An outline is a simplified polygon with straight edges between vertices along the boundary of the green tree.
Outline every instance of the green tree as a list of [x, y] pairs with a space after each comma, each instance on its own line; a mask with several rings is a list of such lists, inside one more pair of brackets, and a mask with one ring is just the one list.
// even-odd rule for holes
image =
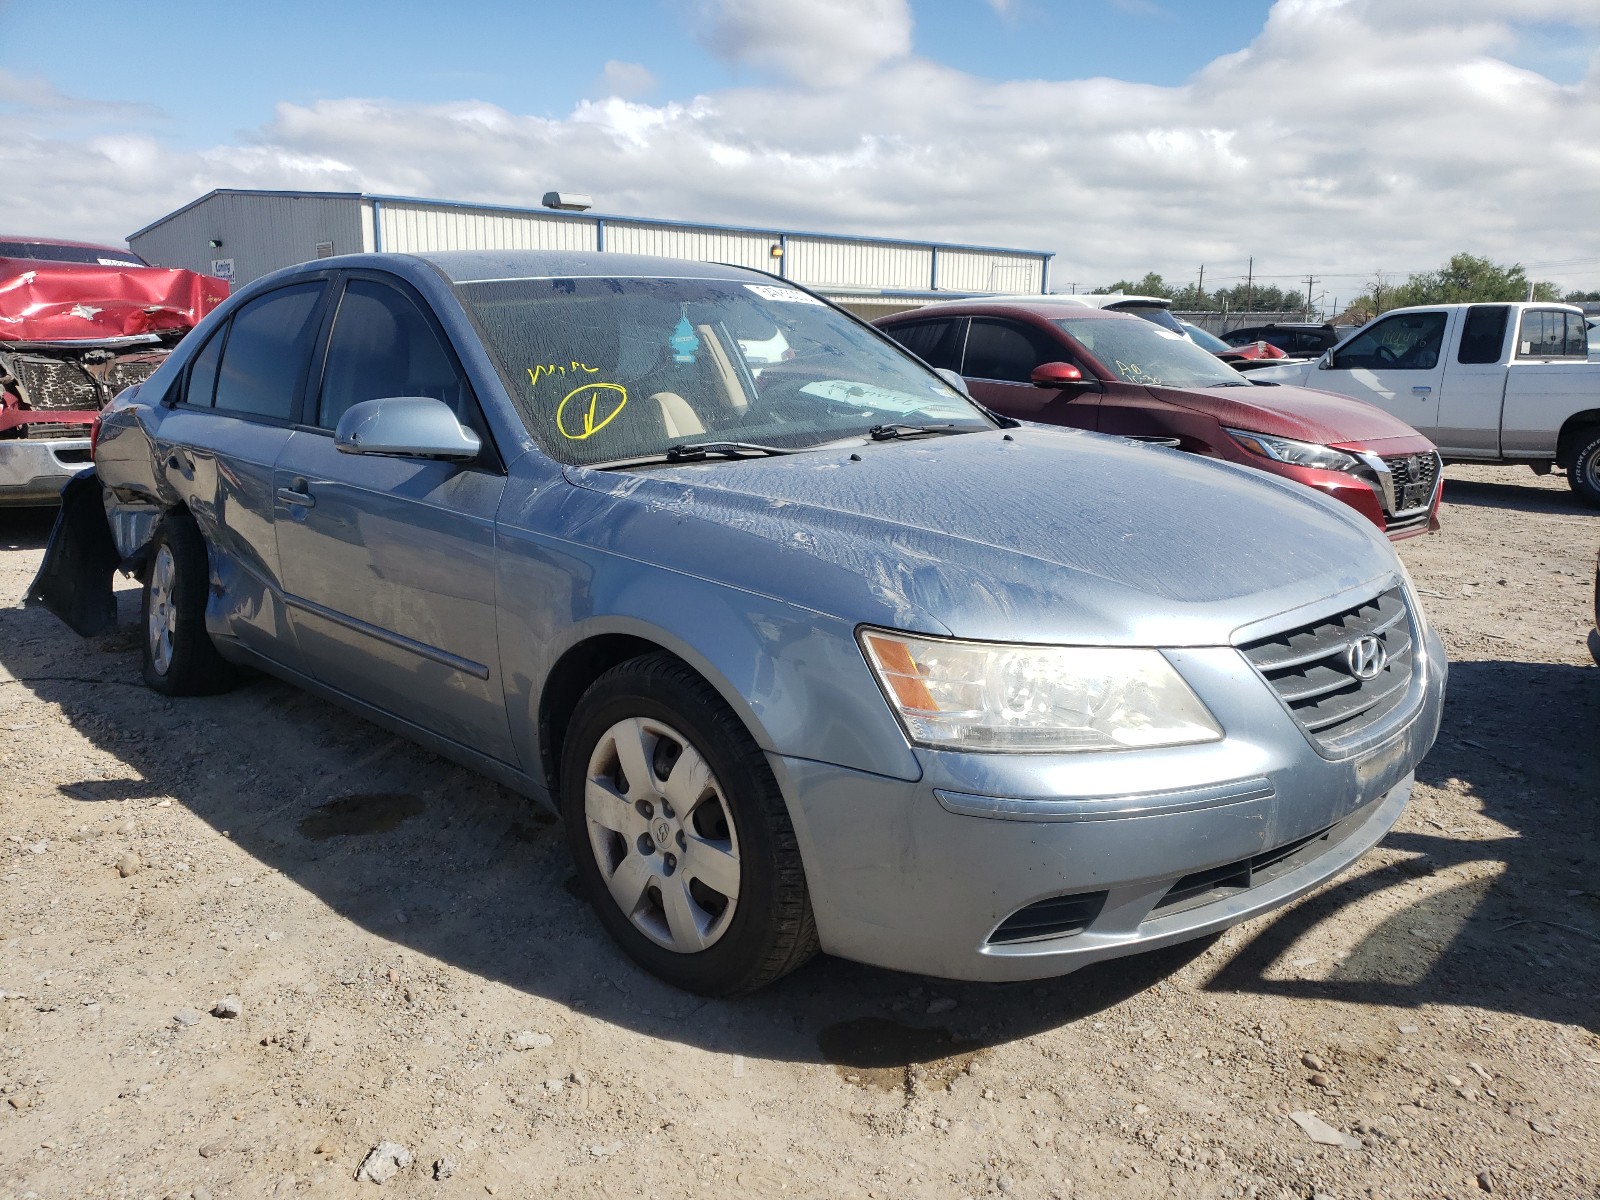
[[1600, 291], [1575, 291], [1567, 292], [1564, 300], [1569, 303], [1600, 302]]
[[[1530, 281], [1522, 264], [1503, 265], [1463, 252], [1455, 255], [1440, 270], [1412, 275], [1403, 284], [1387, 286], [1379, 276], [1364, 299], [1370, 299], [1374, 314], [1394, 308], [1425, 304], [1476, 303], [1525, 300], [1529, 297]], [[1551, 301], [1559, 299], [1560, 294], [1554, 283], [1533, 283], [1533, 299]]]
[[1138, 282], [1123, 280], [1094, 289], [1090, 294], [1100, 295], [1118, 293], [1133, 295], [1171, 298], [1174, 293], [1159, 274], [1150, 271]]

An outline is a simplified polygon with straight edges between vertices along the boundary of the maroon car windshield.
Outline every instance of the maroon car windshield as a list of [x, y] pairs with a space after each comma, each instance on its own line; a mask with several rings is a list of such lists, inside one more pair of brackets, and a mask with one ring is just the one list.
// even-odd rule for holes
[[1146, 320], [1109, 320], [1102, 317], [1058, 318], [1054, 322], [1105, 367], [1126, 382], [1144, 385], [1189, 388], [1248, 385], [1245, 377], [1184, 337]]

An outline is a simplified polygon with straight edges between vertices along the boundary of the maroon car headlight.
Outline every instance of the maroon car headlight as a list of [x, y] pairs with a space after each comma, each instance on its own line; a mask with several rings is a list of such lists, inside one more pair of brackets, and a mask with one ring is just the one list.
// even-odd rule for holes
[[1354, 473], [1361, 473], [1364, 465], [1353, 455], [1326, 446], [1237, 429], [1226, 429], [1227, 433], [1248, 451], [1276, 461], [1306, 467]]

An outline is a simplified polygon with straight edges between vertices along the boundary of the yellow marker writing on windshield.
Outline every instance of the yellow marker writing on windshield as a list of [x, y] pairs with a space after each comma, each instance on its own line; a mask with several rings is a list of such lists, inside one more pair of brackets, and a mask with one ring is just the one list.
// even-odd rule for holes
[[567, 364], [540, 364], [533, 368], [527, 368], [531, 386], [537, 386], [541, 378], [545, 376], [553, 377], [566, 375], [568, 371], [580, 371], [592, 374], [598, 373], [599, 369], [587, 365], [576, 360], [572, 360]]
[[615, 419], [625, 406], [628, 400], [626, 389], [620, 385], [612, 383], [593, 383], [580, 386], [567, 394], [557, 408], [556, 425], [562, 436], [570, 440], [583, 440], [598, 432]]

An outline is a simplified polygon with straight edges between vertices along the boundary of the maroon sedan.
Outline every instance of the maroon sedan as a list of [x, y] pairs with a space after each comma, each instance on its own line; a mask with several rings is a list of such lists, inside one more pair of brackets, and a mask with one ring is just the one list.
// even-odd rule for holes
[[977, 401], [1009, 417], [1121, 435], [1174, 440], [1180, 448], [1291, 478], [1350, 504], [1395, 540], [1436, 529], [1442, 483], [1441, 458], [1431, 441], [1398, 419], [1366, 403], [1317, 390], [1254, 382], [1180, 335], [1134, 316], [1039, 297], [945, 302], [879, 319], [877, 326], [932, 366], [960, 373]]

